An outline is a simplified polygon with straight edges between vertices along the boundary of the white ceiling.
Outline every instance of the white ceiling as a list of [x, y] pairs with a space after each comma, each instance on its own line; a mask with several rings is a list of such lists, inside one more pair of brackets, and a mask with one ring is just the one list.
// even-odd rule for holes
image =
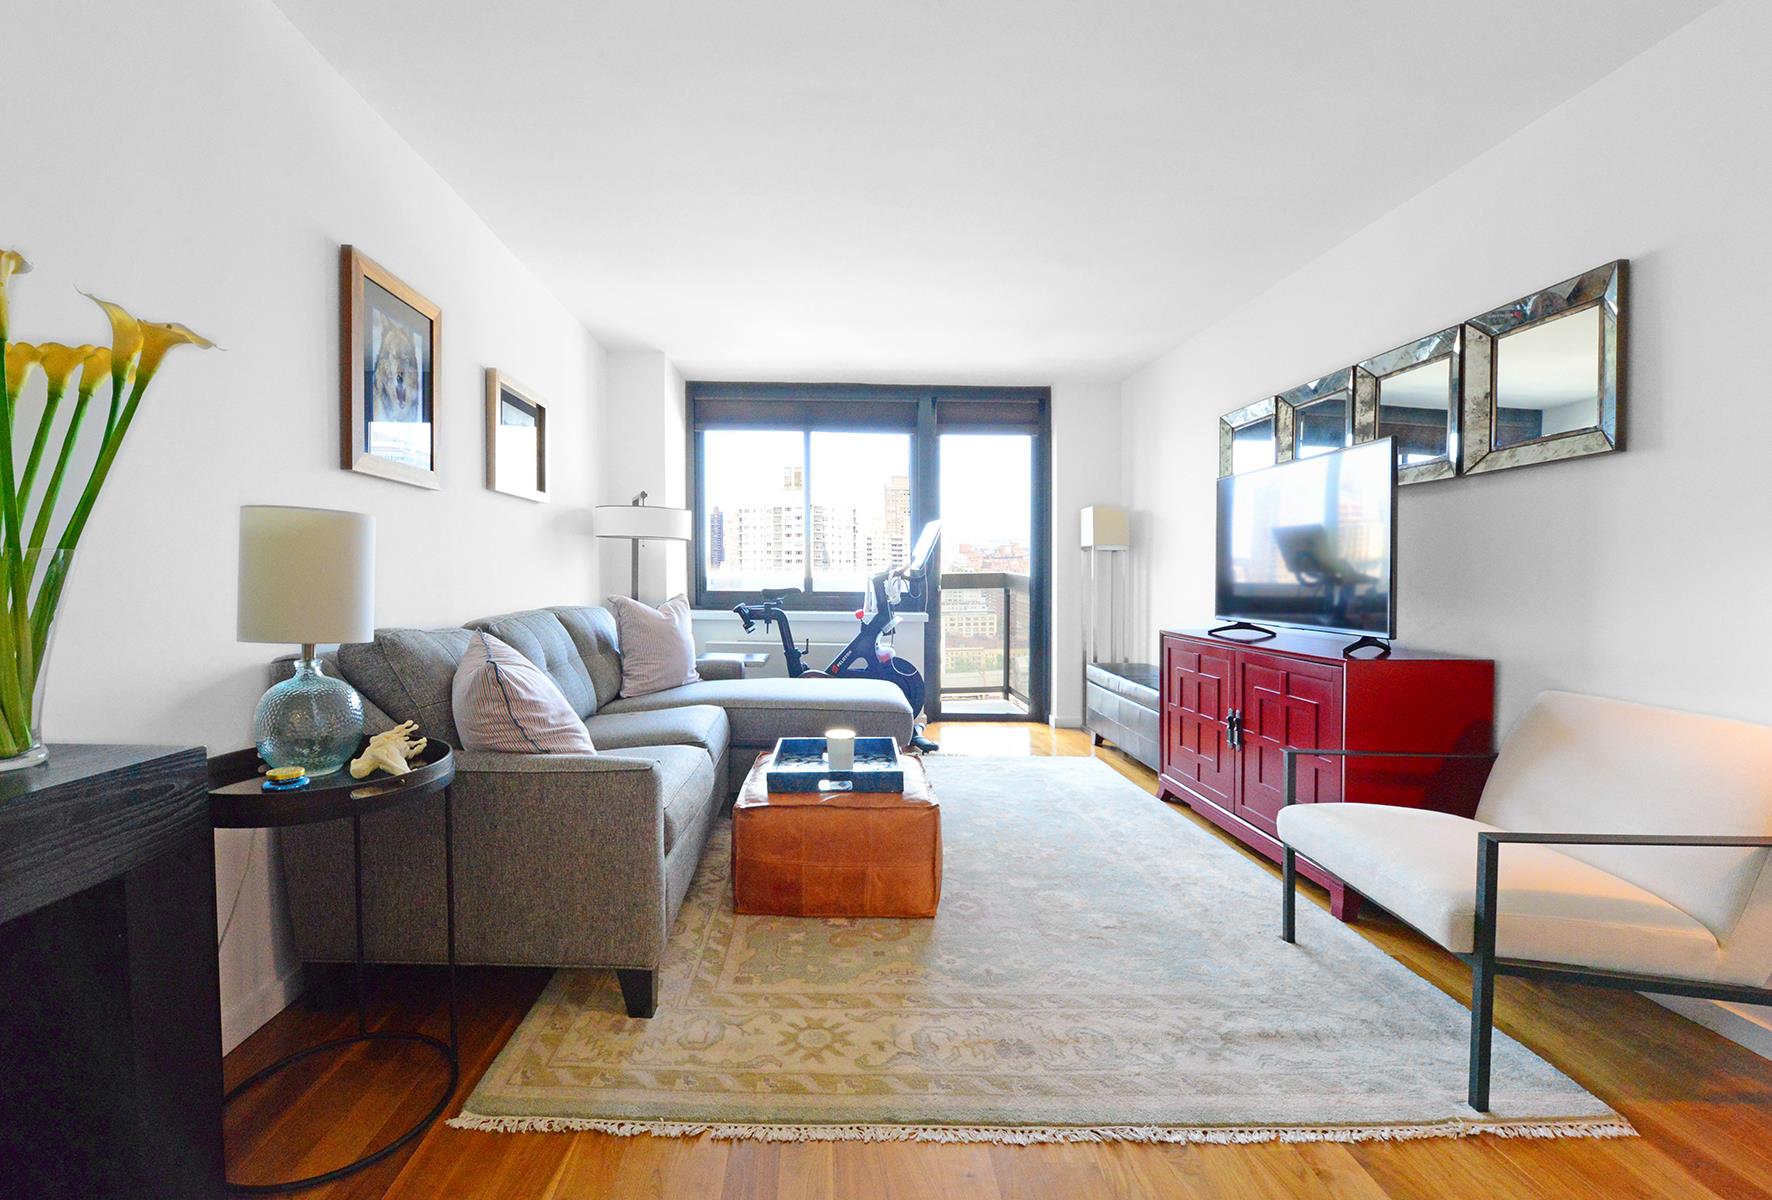
[[277, 0], [300, 30], [609, 346], [663, 349], [691, 378], [1039, 382], [1126, 374], [1712, 7], [1715, 0], [1266, 0], [1262, 2], [1016, 0]]

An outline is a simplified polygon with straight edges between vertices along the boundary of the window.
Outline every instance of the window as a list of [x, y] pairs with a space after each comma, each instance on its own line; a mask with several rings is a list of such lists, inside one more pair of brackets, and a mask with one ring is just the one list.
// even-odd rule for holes
[[753, 593], [763, 588], [801, 588], [845, 608], [857, 603], [869, 576], [906, 561], [911, 545], [911, 435], [907, 432], [716, 429], [701, 433], [700, 571], [706, 593]]

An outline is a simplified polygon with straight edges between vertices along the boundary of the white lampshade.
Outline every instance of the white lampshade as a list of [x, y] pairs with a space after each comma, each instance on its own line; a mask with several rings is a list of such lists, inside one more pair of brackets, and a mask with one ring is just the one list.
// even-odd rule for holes
[[594, 506], [593, 529], [598, 537], [658, 539], [689, 541], [692, 535], [693, 515], [690, 510], [663, 506], [623, 504]]
[[238, 586], [238, 637], [239, 641], [296, 644], [363, 642], [374, 636], [375, 520], [371, 515], [326, 509], [250, 505], [241, 508]]
[[1096, 505], [1081, 509], [1081, 547], [1087, 549], [1128, 549], [1130, 544], [1128, 515], [1125, 509], [1114, 506]]

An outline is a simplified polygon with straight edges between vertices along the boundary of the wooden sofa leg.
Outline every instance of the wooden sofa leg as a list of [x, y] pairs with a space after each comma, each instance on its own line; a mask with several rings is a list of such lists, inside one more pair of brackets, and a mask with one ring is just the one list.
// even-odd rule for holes
[[1295, 851], [1290, 845], [1283, 845], [1282, 870], [1283, 881], [1282, 896], [1282, 940], [1291, 945], [1296, 942], [1296, 884], [1297, 876]]
[[656, 1014], [656, 970], [616, 969], [616, 973], [623, 996], [627, 1013], [630, 1018], [648, 1019]]

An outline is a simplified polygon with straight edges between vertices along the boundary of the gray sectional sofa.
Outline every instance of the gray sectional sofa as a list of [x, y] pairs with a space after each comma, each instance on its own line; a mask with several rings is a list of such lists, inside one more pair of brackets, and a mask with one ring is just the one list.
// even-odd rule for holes
[[[417, 721], [423, 734], [458, 747], [453, 791], [458, 955], [462, 963], [616, 968], [630, 1015], [651, 1016], [667, 934], [705, 847], [711, 826], [756, 756], [781, 736], [816, 734], [836, 725], [909, 743], [914, 716], [898, 688], [873, 680], [743, 679], [733, 663], [701, 662], [702, 681], [643, 697], [623, 697], [615, 620], [606, 609], [586, 606], [524, 611], [441, 630], [383, 629], [371, 643], [341, 646], [326, 664], [363, 694], [371, 734], [404, 720]], [[475, 629], [499, 637], [546, 671], [581, 715], [599, 753], [593, 755], [540, 755], [461, 751], [450, 704], [454, 671]], [[366, 957], [375, 962], [442, 962], [445, 955], [441, 800], [390, 809], [362, 819]], [[307, 963], [346, 962], [355, 957], [349, 823], [342, 821], [281, 831], [282, 861], [298, 951]]]

